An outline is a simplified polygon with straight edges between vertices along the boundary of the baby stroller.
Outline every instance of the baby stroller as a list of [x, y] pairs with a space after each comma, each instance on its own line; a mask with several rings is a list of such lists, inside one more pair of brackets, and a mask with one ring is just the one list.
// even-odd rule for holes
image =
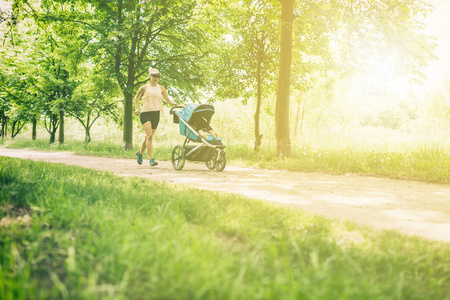
[[173, 122], [179, 124], [180, 134], [186, 137], [183, 145], [177, 145], [173, 148], [171, 156], [172, 164], [175, 170], [182, 170], [186, 160], [193, 161], [205, 162], [208, 169], [219, 171], [225, 170], [226, 162], [226, 154], [223, 149], [226, 147], [219, 136], [215, 138], [208, 133], [206, 139], [199, 134], [199, 130], [206, 128], [211, 128], [209, 124], [215, 111], [213, 105], [199, 104], [188, 104], [184, 109], [180, 110], [180, 106], [171, 107], [170, 113], [173, 117]]

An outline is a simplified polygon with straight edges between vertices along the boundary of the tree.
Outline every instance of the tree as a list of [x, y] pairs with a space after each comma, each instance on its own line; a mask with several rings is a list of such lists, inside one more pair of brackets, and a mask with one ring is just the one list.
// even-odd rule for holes
[[288, 156], [291, 154], [290, 139], [290, 134], [289, 115], [290, 117], [289, 106], [290, 85], [291, 73], [292, 51], [292, 32], [294, 17], [294, 0], [280, 0], [282, 6], [281, 21], [280, 61], [279, 70], [277, 94], [276, 105], [275, 125], [276, 145], [276, 156]]
[[112, 99], [119, 91], [116, 83], [110, 78], [102, 74], [100, 70], [89, 70], [87, 67], [84, 74], [90, 74], [84, 78], [84, 82], [78, 86], [73, 95], [73, 101], [68, 109], [68, 113], [77, 119], [81, 124], [85, 130], [85, 142], [91, 142], [91, 128], [100, 116], [111, 116], [118, 119], [116, 112], [118, 102]]
[[248, 97], [256, 97], [256, 104], [254, 118], [254, 130], [255, 134], [254, 151], [258, 152], [263, 136], [260, 132], [260, 114], [263, 95], [274, 91], [275, 71], [277, 67], [279, 34], [278, 29], [279, 18], [277, 12], [278, 6], [271, 2], [256, 0], [230, 2], [225, 11], [227, 24], [230, 29], [224, 32], [220, 41], [222, 45], [222, 51], [213, 57], [214, 64], [216, 72], [213, 85], [217, 87], [215, 95], [222, 98], [243, 97], [245, 102]]
[[[34, 120], [39, 113], [34, 104], [36, 101], [36, 95], [29, 93], [30, 81], [22, 69], [24, 58], [22, 50], [19, 45], [13, 45], [5, 43], [3, 48], [0, 51], [2, 55], [0, 62], [0, 69], [2, 70], [0, 74], [0, 105], [2, 125], [2, 137], [6, 136], [8, 125], [10, 122], [11, 136], [13, 139], [30, 120]], [[17, 37], [15, 41], [21, 41]]]
[[[67, 48], [65, 44], [69, 39], [65, 39], [65, 33], [40, 17], [39, 10], [32, 7], [29, 2], [15, 1], [10, 16], [10, 20], [7, 24], [9, 28], [9, 44], [4, 46], [2, 50], [6, 53], [3, 62], [10, 72], [6, 75], [12, 87], [7, 92], [15, 99], [13, 103], [17, 107], [21, 107], [23, 112], [16, 113], [16, 118], [24, 115], [33, 122], [33, 138], [35, 138], [35, 127], [39, 115], [44, 114], [45, 126], [50, 135], [50, 144], [56, 140], [56, 129], [60, 128], [59, 142], [64, 142], [63, 120], [65, 104], [70, 101], [72, 92], [77, 83], [71, 79], [67, 66], [70, 61], [65, 59], [65, 53], [61, 53], [63, 48]], [[16, 130], [21, 127], [15, 126]]]
[[[0, 120], [1, 124], [0, 135], [2, 139], [7, 135], [8, 115], [10, 104], [6, 93], [3, 88], [1, 88], [0, 95]], [[3, 87], [3, 79], [1, 83], [0, 81], [0, 86]]]
[[36, 100], [34, 95], [28, 93], [27, 90], [29, 86], [28, 79], [16, 74], [8, 74], [6, 77], [3, 73], [0, 81], [1, 85], [0, 100], [0, 105], [2, 124], [2, 137], [6, 136], [8, 122], [11, 126], [11, 138], [14, 138], [22, 129], [27, 122], [36, 118], [36, 111], [34, 108], [34, 104]]
[[[400, 63], [401, 74], [412, 74], [412, 79], [419, 80], [422, 76], [420, 68], [426, 66], [428, 61], [434, 58], [432, 51], [435, 43], [426, 35], [422, 20], [430, 10], [430, 6], [419, 0], [405, 2], [384, 0], [372, 3], [367, 1], [354, 0], [350, 1], [336, 1], [302, 2], [295, 5], [294, 0], [279, 0], [282, 6], [281, 25], [280, 63], [276, 110], [276, 130], [277, 148], [276, 152], [277, 156], [290, 154], [289, 119], [289, 98], [291, 74], [292, 50], [292, 26], [305, 23], [311, 15], [307, 13], [314, 7], [318, 7], [322, 10], [315, 9], [314, 19], [321, 22], [309, 24], [315, 29], [325, 26], [335, 29], [322, 36], [330, 38], [323, 40], [322, 56], [328, 66], [333, 66], [334, 70], [347, 76], [356, 70], [364, 68], [369, 59], [378, 56], [394, 56]], [[295, 36], [294, 44], [300, 38], [300, 46], [306, 40], [303, 34]], [[330, 47], [330, 41], [340, 46]]]
[[[43, 34], [40, 41], [36, 41], [35, 49], [36, 51], [32, 54], [34, 58], [34, 65], [29, 67], [29, 73], [31, 84], [30, 92], [39, 95], [40, 103], [38, 104], [42, 109], [44, 116], [44, 120], [45, 128], [50, 135], [50, 143], [56, 142], [56, 132], [63, 120], [65, 108], [71, 100], [72, 94], [78, 83], [75, 79], [71, 77], [67, 65], [58, 54], [58, 43], [53, 35], [47, 35]], [[64, 143], [63, 135], [59, 135], [59, 142]], [[64, 132], [60, 129], [60, 133]]]
[[436, 90], [428, 95], [427, 94], [427, 99], [426, 104], [422, 112], [425, 116], [428, 123], [433, 123], [434, 127], [442, 126], [444, 128], [449, 128], [450, 122], [450, 81], [447, 81], [442, 89], [443, 90]]
[[192, 0], [188, 1], [174, 0], [169, 6], [164, 0], [142, 1], [127, 1], [119, 0], [106, 2], [98, 0], [94, 1], [67, 1], [43, 2], [46, 12], [43, 17], [63, 23], [73, 23], [81, 25], [85, 34], [85, 40], [93, 54], [91, 58], [94, 63], [104, 65], [108, 75], [116, 79], [124, 98], [124, 108], [123, 149], [132, 149], [132, 134], [133, 98], [136, 88], [146, 82], [149, 67], [157, 67], [164, 76], [164, 83], [168, 88], [171, 95], [196, 98], [197, 88], [203, 84], [200, 74], [205, 32], [205, 24], [195, 24], [195, 16], [198, 2]]

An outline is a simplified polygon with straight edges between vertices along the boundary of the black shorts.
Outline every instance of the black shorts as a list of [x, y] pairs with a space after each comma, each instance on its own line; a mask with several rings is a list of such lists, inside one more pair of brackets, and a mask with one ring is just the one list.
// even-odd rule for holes
[[140, 115], [140, 121], [142, 125], [146, 123], [147, 122], [151, 122], [152, 128], [153, 129], [157, 129], [160, 119], [160, 111], [150, 111], [148, 112], [141, 112]]

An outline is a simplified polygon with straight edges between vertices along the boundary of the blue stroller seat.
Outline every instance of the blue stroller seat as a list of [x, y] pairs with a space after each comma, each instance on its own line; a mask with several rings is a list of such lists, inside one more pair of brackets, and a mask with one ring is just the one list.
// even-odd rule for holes
[[178, 112], [178, 116], [188, 123], [195, 130], [193, 131], [183, 122], [179, 123], [180, 125], [180, 134], [189, 138], [196, 142], [201, 142], [201, 137], [197, 132], [202, 129], [207, 133], [207, 137], [206, 141], [221, 141], [219, 135], [216, 139], [210, 134], [207, 132], [211, 129], [210, 122], [212, 117], [215, 111], [213, 105], [201, 104], [188, 104], [184, 109]]

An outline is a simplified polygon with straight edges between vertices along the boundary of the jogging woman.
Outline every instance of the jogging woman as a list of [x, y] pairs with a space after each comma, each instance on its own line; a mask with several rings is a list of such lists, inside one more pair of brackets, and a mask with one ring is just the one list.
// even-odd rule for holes
[[[150, 166], [154, 166], [158, 165], [153, 156], [153, 138], [160, 120], [160, 113], [164, 111], [162, 97], [169, 104], [173, 106], [177, 105], [176, 103], [169, 99], [166, 89], [158, 84], [161, 74], [157, 69], [149, 68], [149, 78], [151, 79], [150, 83], [139, 88], [134, 100], [135, 104], [135, 114], [140, 116], [140, 120], [145, 132], [145, 138], [141, 146], [141, 150], [136, 153], [137, 157], [137, 161], [140, 166], [142, 163], [142, 156], [145, 150], [147, 149], [150, 160]], [[142, 95], [142, 109], [139, 111], [139, 99]]]

